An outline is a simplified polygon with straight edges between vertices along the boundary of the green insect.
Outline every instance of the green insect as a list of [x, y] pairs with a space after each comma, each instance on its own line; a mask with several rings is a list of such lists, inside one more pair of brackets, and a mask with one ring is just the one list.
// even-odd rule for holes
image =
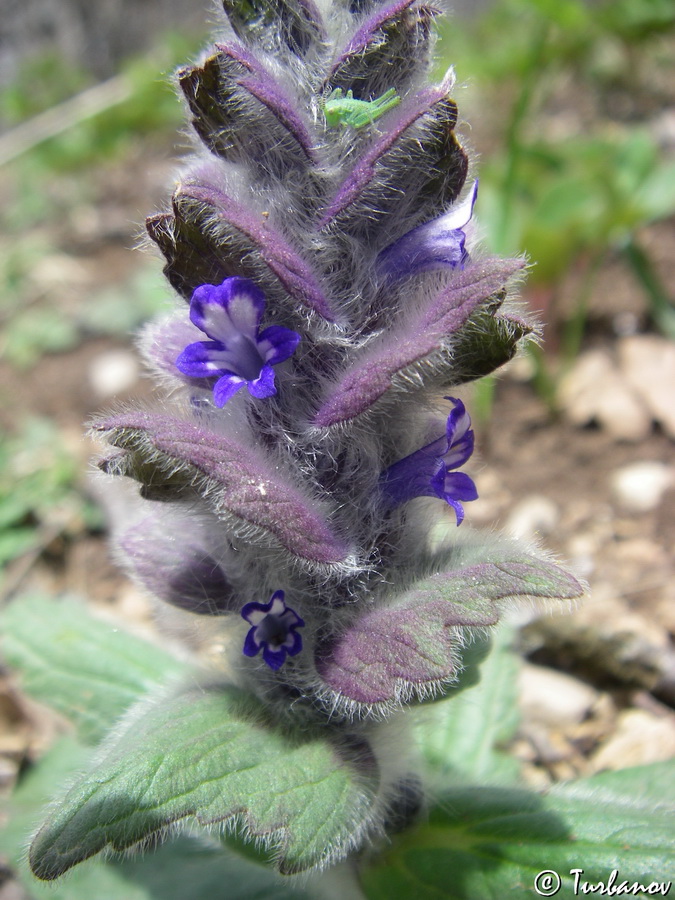
[[324, 102], [324, 112], [327, 125], [331, 127], [341, 125], [347, 125], [355, 129], [361, 128], [374, 122], [385, 113], [400, 103], [400, 98], [392, 87], [379, 98], [369, 101], [354, 99], [352, 90], [348, 90], [345, 97], [341, 88], [335, 88]]

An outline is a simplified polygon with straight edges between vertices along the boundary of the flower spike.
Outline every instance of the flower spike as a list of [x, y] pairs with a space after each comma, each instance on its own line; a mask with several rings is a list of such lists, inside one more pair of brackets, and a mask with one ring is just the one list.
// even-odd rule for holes
[[304, 620], [285, 604], [284, 591], [278, 590], [272, 596], [267, 604], [252, 602], [245, 605], [241, 612], [242, 617], [252, 625], [246, 636], [243, 649], [244, 655], [252, 657], [258, 654], [262, 648], [263, 661], [272, 669], [276, 671], [282, 666], [287, 656], [296, 656], [302, 649], [302, 638], [296, 629], [305, 626]]
[[470, 192], [462, 202], [454, 206], [447, 213], [409, 231], [398, 240], [384, 249], [377, 257], [376, 266], [391, 282], [422, 272], [444, 267], [462, 268], [469, 258], [465, 248], [466, 234], [465, 229], [471, 219], [477, 195], [478, 180], [475, 180]]
[[464, 473], [452, 471], [466, 463], [474, 449], [474, 436], [469, 415], [461, 401], [451, 397], [447, 397], [454, 405], [447, 419], [446, 434], [394, 464], [384, 471], [380, 478], [380, 489], [392, 509], [418, 496], [430, 496], [445, 500], [455, 511], [458, 526], [464, 520], [463, 502], [475, 500], [478, 496], [474, 481]]
[[242, 277], [226, 278], [220, 285], [204, 284], [195, 290], [191, 298], [190, 315], [191, 322], [212, 340], [189, 344], [176, 360], [176, 366], [183, 374], [193, 377], [219, 377], [213, 386], [214, 402], [220, 409], [239, 390], [246, 385], [250, 394], [257, 398], [265, 398], [277, 394], [272, 366], [290, 358], [301, 339], [297, 333], [279, 326], [270, 326], [260, 332], [259, 327], [265, 307], [265, 299], [261, 290], [250, 280]]

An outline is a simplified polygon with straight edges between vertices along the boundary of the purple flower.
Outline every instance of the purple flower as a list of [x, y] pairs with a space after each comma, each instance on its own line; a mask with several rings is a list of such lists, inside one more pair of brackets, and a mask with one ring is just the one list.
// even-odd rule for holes
[[471, 421], [462, 401], [451, 397], [446, 397], [455, 405], [448, 416], [445, 435], [418, 450], [386, 469], [380, 477], [380, 488], [392, 508], [419, 496], [430, 496], [445, 500], [455, 510], [458, 526], [463, 521], [464, 513], [461, 501], [475, 500], [478, 496], [474, 482], [467, 474], [453, 471], [465, 463], [472, 454], [474, 446], [474, 434], [471, 428]]
[[284, 591], [278, 590], [272, 596], [267, 604], [252, 602], [245, 605], [241, 612], [242, 617], [253, 626], [247, 634], [243, 649], [244, 655], [252, 657], [258, 654], [261, 649], [264, 662], [275, 671], [281, 667], [286, 657], [298, 655], [302, 648], [302, 639], [295, 629], [305, 626], [304, 620], [285, 604]]
[[478, 184], [476, 180], [465, 200], [456, 205], [443, 215], [411, 230], [385, 249], [377, 256], [376, 265], [380, 272], [393, 281], [421, 272], [448, 266], [454, 268], [463, 267], [469, 257], [465, 249], [466, 234], [465, 229], [471, 218], [477, 194]]
[[212, 340], [189, 344], [176, 360], [176, 366], [183, 374], [199, 378], [218, 376], [213, 388], [214, 403], [221, 408], [245, 383], [251, 396], [264, 398], [277, 394], [272, 366], [289, 358], [296, 348], [301, 336], [291, 330], [278, 326], [270, 326], [259, 333], [259, 327], [265, 307], [265, 299], [261, 290], [250, 280], [242, 277], [230, 277], [219, 285], [203, 284], [193, 292], [190, 308], [190, 320]]

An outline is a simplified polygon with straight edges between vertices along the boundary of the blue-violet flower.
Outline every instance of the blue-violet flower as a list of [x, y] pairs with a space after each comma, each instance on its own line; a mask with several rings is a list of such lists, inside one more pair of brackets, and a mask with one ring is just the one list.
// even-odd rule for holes
[[258, 654], [261, 649], [264, 662], [275, 671], [281, 667], [287, 656], [296, 656], [302, 649], [302, 638], [296, 629], [305, 626], [304, 620], [285, 604], [284, 591], [278, 590], [272, 596], [267, 604], [251, 602], [242, 607], [241, 616], [253, 626], [248, 632], [244, 643], [243, 652], [246, 656], [252, 657]]
[[430, 443], [389, 467], [380, 476], [380, 488], [392, 508], [419, 496], [430, 496], [445, 500], [455, 511], [458, 526], [463, 521], [464, 513], [461, 501], [475, 500], [478, 496], [475, 484], [467, 474], [454, 471], [466, 462], [472, 454], [474, 446], [474, 434], [471, 428], [471, 421], [463, 403], [458, 399], [447, 397], [455, 405], [448, 416], [445, 435]]
[[259, 333], [259, 327], [265, 307], [265, 298], [261, 290], [249, 279], [241, 277], [229, 277], [219, 285], [205, 284], [198, 287], [191, 297], [190, 320], [212, 340], [189, 344], [176, 360], [176, 367], [185, 375], [200, 378], [218, 376], [213, 388], [214, 403], [221, 408], [245, 384], [250, 394], [258, 398], [264, 398], [277, 394], [272, 366], [285, 360], [293, 354], [301, 337], [297, 333], [283, 327], [271, 325]]
[[470, 192], [464, 200], [450, 209], [447, 213], [415, 228], [387, 247], [377, 256], [376, 265], [380, 272], [393, 281], [435, 268], [448, 267], [456, 268], [464, 266], [468, 259], [468, 255], [465, 249], [466, 236], [465, 229], [471, 219], [478, 189], [478, 181], [475, 180]]

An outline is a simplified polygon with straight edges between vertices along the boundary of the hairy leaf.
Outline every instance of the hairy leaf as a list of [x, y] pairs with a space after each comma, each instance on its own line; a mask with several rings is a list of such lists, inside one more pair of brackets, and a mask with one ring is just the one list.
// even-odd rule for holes
[[368, 705], [404, 700], [411, 695], [423, 696], [424, 688], [455, 677], [461, 667], [461, 647], [466, 633], [496, 624], [500, 616], [496, 602], [508, 598], [528, 597], [569, 599], [580, 596], [582, 589], [577, 581], [557, 566], [526, 554], [496, 562], [487, 562], [457, 571], [442, 572], [421, 581], [390, 602], [357, 618], [331, 646], [318, 650], [317, 669], [327, 686], [341, 698]]
[[236, 45], [216, 45], [218, 52], [199, 66], [184, 67], [178, 74], [179, 83], [193, 115], [193, 126], [208, 149], [225, 159], [234, 160], [254, 160], [262, 165], [264, 170], [273, 169], [281, 173], [290, 166], [295, 167], [313, 158], [313, 141], [297, 106], [254, 55], [244, 48]]
[[309, 894], [299, 886], [271, 871], [237, 856], [216, 842], [209, 846], [193, 838], [183, 837], [167, 841], [154, 853], [122, 860], [92, 860], [74, 871], [62, 882], [48, 884], [37, 881], [30, 871], [25, 856], [26, 835], [34, 829], [36, 820], [53, 796], [55, 786], [70, 780], [89, 763], [90, 753], [70, 738], [61, 740], [22, 776], [8, 804], [9, 823], [2, 833], [3, 848], [19, 880], [32, 900], [164, 900], [217, 897], [226, 883], [230, 894], [240, 900], [262, 900], [273, 897], [277, 900], [309, 900]]
[[305, 55], [318, 46], [326, 37], [325, 30], [319, 11], [313, 0], [223, 0], [223, 7], [236, 34], [244, 40], [259, 42], [268, 48], [276, 42], [279, 50], [287, 48], [295, 54]]
[[[343, 231], [373, 242], [373, 249], [381, 249], [421, 222], [436, 217], [459, 196], [468, 171], [468, 158], [454, 136], [454, 129], [457, 118], [457, 106], [448, 94], [449, 84], [445, 83], [437, 87], [427, 87], [387, 115], [388, 128], [381, 119], [383, 132], [362, 155], [338, 188], [319, 221], [319, 229], [337, 226]], [[388, 227], [382, 227], [382, 221], [386, 216]]]
[[[427, 298], [411, 311], [404, 312], [388, 331], [375, 341], [354, 360], [328, 392], [314, 418], [314, 424], [321, 429], [350, 421], [361, 415], [391, 390], [408, 391], [419, 389], [419, 382], [410, 376], [422, 373], [420, 365], [432, 363], [440, 354], [445, 386], [462, 381], [462, 359], [458, 359], [459, 370], [457, 382], [454, 375], [455, 354], [442, 354], [443, 349], [481, 306], [493, 306], [492, 298], [503, 290], [508, 279], [523, 266], [523, 261], [494, 259], [473, 264], [455, 275], [449, 285], [439, 293]], [[427, 378], [432, 379], [433, 368], [423, 370]]]
[[357, 97], [363, 99], [378, 96], [391, 87], [400, 92], [405, 89], [422, 61], [427, 55], [431, 30], [431, 23], [438, 11], [427, 5], [413, 5], [416, 0], [396, 0], [385, 4], [373, 14], [369, 16], [352, 36], [332, 67], [328, 80], [332, 88], [339, 87], [345, 90], [353, 89]]
[[263, 217], [257, 218], [255, 214], [221, 191], [196, 179], [181, 184], [174, 195], [175, 209], [202, 235], [213, 256], [217, 258], [230, 247], [240, 254], [254, 254], [254, 260], [246, 263], [254, 272], [256, 264], [263, 264], [276, 278], [286, 292], [306, 310], [314, 311], [329, 322], [336, 321], [330, 305], [309, 265]]
[[161, 832], [166, 826], [189, 818], [203, 825], [235, 820], [249, 839], [260, 838], [275, 851], [280, 871], [291, 874], [343, 856], [362, 838], [377, 779], [371, 756], [364, 759], [363, 742], [355, 748], [333, 742], [325, 732], [285, 731], [256, 699], [229, 686], [187, 689], [179, 696], [162, 698], [140, 705], [128, 719], [128, 728], [110, 745], [93, 770], [73, 786], [34, 840], [29, 857], [32, 869], [40, 879], [51, 880], [108, 846], [121, 851]]
[[142, 478], [148, 466], [159, 482], [164, 471], [172, 478], [178, 466], [219, 516], [233, 518], [270, 536], [290, 552], [307, 562], [332, 565], [344, 562], [348, 554], [347, 548], [336, 536], [321, 513], [256, 449], [196, 424], [168, 416], [137, 411], [132, 411], [97, 421], [95, 430], [104, 433], [111, 444], [128, 452], [117, 463], [117, 473]]
[[[649, 884], [675, 882], [675, 858], [672, 852], [673, 797], [664, 804], [642, 794], [641, 786], [649, 776], [649, 767], [639, 768], [554, 788], [544, 797], [520, 790], [491, 787], [457, 787], [443, 793], [438, 806], [431, 811], [428, 823], [396, 839], [374, 867], [363, 873], [362, 882], [368, 900], [397, 900], [412, 897], [421, 900], [482, 900], [506, 897], [523, 898], [536, 896], [535, 877], [543, 871], [552, 871], [561, 877], [563, 897], [582, 892], [574, 890], [574, 869], [584, 870], [580, 881], [606, 885], [614, 869], [618, 869], [617, 887], [620, 882]], [[675, 780], [675, 761], [657, 769], [666, 786]]]
[[100, 741], [124, 711], [159, 683], [184, 671], [184, 667], [166, 652], [117, 628], [114, 624], [90, 615], [84, 605], [73, 600], [48, 598], [36, 595], [18, 597], [3, 611], [0, 620], [3, 636], [3, 655], [7, 662], [21, 673], [23, 688], [34, 698], [47, 704], [73, 721], [83, 741], [94, 743]]
[[123, 534], [117, 542], [124, 552], [126, 561], [132, 573], [148, 591], [170, 605], [201, 615], [216, 616], [240, 608], [241, 604], [237, 599], [225, 572], [206, 548], [206, 536], [197, 523], [175, 518], [168, 529], [165, 515], [148, 516]]
[[[531, 335], [536, 337], [537, 330], [536, 326], [510, 314], [498, 315], [487, 306], [478, 308], [457, 336], [457, 341], [454, 347], [453, 376], [456, 385], [473, 381], [490, 374], [512, 359], [515, 355], [522, 339]], [[494, 307], [499, 308], [499, 301]]]

